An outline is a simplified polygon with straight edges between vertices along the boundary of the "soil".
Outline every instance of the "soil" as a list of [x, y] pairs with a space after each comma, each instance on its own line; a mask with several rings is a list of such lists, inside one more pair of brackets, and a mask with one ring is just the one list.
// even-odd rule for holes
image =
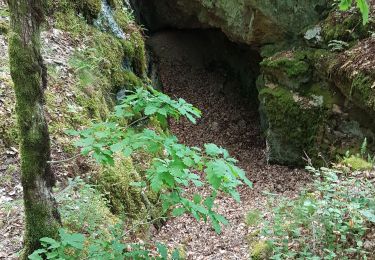
[[[240, 187], [241, 201], [239, 205], [232, 198], [221, 197], [215, 202], [219, 206], [217, 210], [229, 220], [230, 224], [224, 228], [220, 236], [214, 232], [209, 224], [199, 223], [191, 217], [185, 216], [169, 220], [165, 226], [155, 233], [153, 240], [162, 241], [172, 247], [183, 247], [189, 259], [248, 259], [250, 251], [247, 236], [253, 231], [244, 222], [245, 214], [252, 210], [260, 210], [266, 219], [269, 214], [266, 203], [267, 197], [266, 192], [293, 198], [302, 187], [310, 181], [309, 174], [303, 170], [274, 165], [268, 165], [266, 158], [266, 148], [265, 141], [261, 134], [259, 114], [256, 108], [256, 98], [250, 99], [244, 95], [239, 84], [231, 84], [228, 90], [228, 77], [224, 70], [206, 67], [209, 62], [203, 60], [204, 54], [209, 51], [210, 45], [206, 43], [193, 31], [166, 31], [155, 34], [148, 40], [148, 44], [153, 53], [158, 66], [159, 81], [162, 85], [164, 92], [175, 98], [182, 98], [191, 103], [202, 111], [203, 115], [195, 126], [186, 120], [170, 123], [171, 131], [178, 137], [180, 141], [188, 145], [202, 147], [204, 143], [214, 143], [228, 149], [232, 156], [239, 160], [239, 166], [245, 170], [249, 179], [254, 183], [253, 189], [246, 186]], [[191, 188], [188, 192], [197, 192]]]

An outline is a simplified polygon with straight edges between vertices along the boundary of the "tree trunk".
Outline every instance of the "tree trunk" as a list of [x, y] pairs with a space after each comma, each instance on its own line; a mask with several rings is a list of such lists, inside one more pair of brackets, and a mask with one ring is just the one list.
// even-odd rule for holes
[[52, 195], [52, 187], [55, 181], [48, 162], [50, 158], [50, 143], [47, 124], [44, 113], [44, 92], [47, 83], [46, 72], [40, 51], [40, 28], [44, 18], [45, 0], [8, 0], [11, 17], [11, 29], [9, 41], [10, 68], [16, 95], [16, 111], [18, 119], [18, 125], [20, 132], [20, 146], [22, 181], [24, 200], [25, 216], [24, 259], [40, 246], [39, 239], [43, 237], [56, 237], [60, 224], [60, 220], [55, 201]]

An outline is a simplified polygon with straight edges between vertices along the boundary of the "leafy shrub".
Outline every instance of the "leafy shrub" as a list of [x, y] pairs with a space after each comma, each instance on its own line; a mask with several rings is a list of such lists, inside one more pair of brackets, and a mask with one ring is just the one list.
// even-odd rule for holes
[[[70, 179], [67, 187], [57, 194], [56, 198], [59, 205], [59, 210], [62, 218], [64, 229], [59, 229], [59, 239], [57, 240], [47, 237], [40, 239], [42, 247], [29, 256], [29, 259], [99, 259], [168, 259], [168, 251], [165, 245], [159, 244], [155, 245], [125, 243], [127, 236], [133, 229], [124, 231], [124, 226], [121, 220], [110, 212], [105, 198], [94, 186], [86, 183], [78, 177], [74, 179]], [[172, 252], [172, 259], [179, 259], [179, 252], [176, 250]]]
[[[156, 245], [157, 250], [150, 250], [146, 245], [134, 244], [126, 244], [121, 242], [121, 237], [118, 236], [111, 240], [94, 239], [89, 241], [83, 234], [77, 233], [68, 233], [65, 229], [60, 229], [59, 232], [60, 239], [58, 240], [46, 237], [41, 239], [42, 248], [35, 251], [28, 257], [31, 260], [56, 259], [72, 260], [77, 259], [147, 259], [168, 259], [168, 251], [165, 245], [161, 244]], [[171, 259], [175, 260], [180, 259], [179, 252], [178, 250], [174, 250], [171, 255]]]
[[[149, 118], [155, 118], [162, 124], [166, 124], [168, 116], [179, 119], [182, 115], [193, 123], [200, 117], [201, 112], [183, 99], [173, 100], [168, 96], [151, 88], [147, 89], [140, 88], [133, 92], [128, 92], [122, 103], [115, 107], [115, 111], [108, 121], [93, 124], [91, 128], [80, 131], [69, 131], [69, 133], [81, 137], [76, 143], [83, 155], [91, 155], [100, 163], [114, 165], [114, 156], [118, 153], [128, 157], [136, 151], [146, 152], [152, 154], [154, 158], [146, 174], [147, 182], [142, 181], [131, 184], [146, 189], [150, 188], [154, 192], [165, 191], [160, 195], [164, 212], [173, 207], [173, 216], [179, 216], [187, 212], [192, 214], [198, 220], [210, 220], [217, 233], [221, 231], [220, 223], [226, 224], [228, 220], [214, 211], [214, 201], [219, 191], [229, 194], [236, 200], [240, 202], [240, 197], [236, 188], [244, 182], [251, 187], [251, 183], [246, 177], [244, 171], [235, 165], [237, 161], [229, 156], [226, 150], [213, 144], [206, 144], [203, 149], [196, 147], [189, 147], [179, 143], [176, 137], [147, 128], [136, 128], [137, 124]], [[208, 184], [212, 191], [210, 195], [204, 198], [198, 194], [194, 195], [192, 200], [185, 196], [183, 187], [194, 185], [198, 187]], [[122, 124], [124, 118], [130, 120], [139, 117], [126, 126]], [[203, 180], [200, 172], [206, 173]]]
[[324, 168], [317, 170], [308, 166], [309, 171], [315, 174], [316, 178], [312, 188], [313, 192], [305, 189], [298, 198], [291, 201], [286, 199], [273, 210], [273, 220], [265, 223], [263, 234], [271, 244], [273, 251], [272, 259], [366, 259], [374, 256], [374, 252], [367, 252], [364, 247], [364, 239], [375, 222], [375, 192], [374, 185], [365, 179], [356, 178], [349, 176], [339, 176], [343, 174], [336, 170]]

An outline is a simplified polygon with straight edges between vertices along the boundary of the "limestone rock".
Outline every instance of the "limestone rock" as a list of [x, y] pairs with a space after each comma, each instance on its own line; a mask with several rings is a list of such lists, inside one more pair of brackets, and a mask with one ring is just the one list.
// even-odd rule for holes
[[275, 43], [287, 36], [293, 38], [300, 34], [302, 30], [317, 23], [321, 18], [321, 14], [327, 4], [327, 0], [307, 0], [303, 1], [291, 0], [276, 1], [272, 0], [220, 0], [216, 1], [208, 0], [133, 0], [133, 5], [149, 28], [153, 29], [157, 29], [169, 27], [186, 28], [204, 28], [208, 27], [221, 29], [228, 37], [237, 42], [259, 45], [269, 43]]

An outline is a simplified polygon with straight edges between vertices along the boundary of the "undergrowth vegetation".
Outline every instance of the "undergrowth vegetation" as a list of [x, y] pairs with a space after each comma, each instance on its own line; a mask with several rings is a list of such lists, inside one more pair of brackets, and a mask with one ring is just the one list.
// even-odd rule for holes
[[[371, 235], [374, 231], [375, 217], [375, 188], [373, 183], [363, 176], [347, 175], [338, 170], [326, 168], [317, 169], [310, 167], [306, 168], [315, 176], [315, 180], [311, 187], [304, 189], [296, 200], [284, 199], [277, 201], [277, 206], [272, 209], [272, 216], [270, 220], [263, 221], [260, 234], [264, 241], [266, 252], [262, 252], [267, 258], [276, 259], [371, 259], [374, 255], [374, 241], [371, 241]], [[275, 203], [277, 198], [271, 198]]]
[[[193, 123], [201, 116], [201, 112], [183, 99], [174, 100], [150, 87], [146, 89], [140, 87], [133, 92], [128, 91], [121, 103], [117, 105], [106, 121], [102, 122], [94, 122], [89, 128], [79, 131], [71, 130], [67, 133], [80, 137], [74, 144], [80, 148], [83, 155], [90, 155], [99, 163], [105, 165], [114, 165], [116, 156], [120, 155], [128, 157], [137, 152], [146, 152], [152, 155], [153, 159], [144, 179], [129, 184], [157, 194], [165, 216], [172, 209], [172, 215], [178, 217], [188, 212], [198, 220], [210, 221], [217, 234], [221, 232], [221, 224], [227, 224], [225, 217], [215, 212], [214, 201], [219, 192], [227, 193], [239, 202], [241, 198], [236, 188], [243, 183], [252, 187], [252, 183], [246, 178], [244, 171], [235, 165], [237, 161], [224, 149], [214, 144], [206, 144], [203, 149], [196, 147], [189, 147], [179, 143], [176, 137], [171, 135], [160, 129], [156, 130], [144, 127], [144, 122], [151, 119], [156, 120], [162, 125], [166, 125], [168, 116], [178, 121], [182, 115]], [[99, 252], [104, 259], [143, 258], [148, 259], [151, 254], [141, 245], [124, 245], [119, 238], [113, 240], [96, 238], [88, 248], [84, 246], [86, 239], [82, 233], [69, 234], [64, 230], [60, 230], [60, 242], [47, 237], [41, 240], [43, 248], [35, 252], [30, 259], [41, 259], [41, 255], [54, 259], [60, 257], [64, 259], [74, 259], [78, 256], [83, 256], [88, 259], [97, 259]], [[203, 197], [199, 194], [195, 194], [191, 197], [185, 194], [184, 188], [190, 185], [198, 187], [209, 186], [212, 192], [209, 196]], [[162, 245], [157, 246], [162, 259], [167, 259], [168, 255], [166, 247]], [[178, 259], [178, 251], [173, 251], [171, 259]], [[95, 222], [95, 218], [90, 217], [91, 222]], [[84, 218], [78, 221], [85, 223]], [[84, 186], [89, 192], [90, 187]], [[95, 228], [89, 232], [95, 232]], [[74, 220], [69, 221], [74, 224]]]
[[[132, 185], [151, 190], [156, 193], [163, 191], [160, 196], [164, 213], [173, 207], [173, 216], [180, 216], [186, 212], [190, 213], [198, 220], [209, 219], [217, 232], [221, 230], [220, 223], [227, 223], [226, 219], [214, 211], [214, 201], [219, 191], [230, 194], [235, 200], [240, 201], [240, 197], [236, 187], [244, 182], [251, 187], [251, 183], [246, 177], [244, 171], [235, 165], [237, 161], [229, 156], [226, 150], [213, 144], [206, 144], [203, 149], [196, 147], [189, 147], [179, 143], [176, 137], [162, 131], [156, 131], [150, 128], [136, 127], [144, 121], [152, 117], [157, 118], [161, 124], [166, 124], [168, 115], [177, 120], [183, 115], [193, 123], [197, 122], [196, 118], [201, 116], [201, 112], [183, 99], [175, 100], [151, 88], [147, 90], [140, 88], [132, 93], [128, 93], [120, 105], [116, 106], [114, 112], [106, 122], [94, 123], [91, 128], [80, 131], [69, 131], [69, 133], [81, 137], [76, 143], [83, 155], [91, 155], [98, 162], [102, 164], [114, 164], [114, 155], [119, 153], [127, 157], [138, 151], [145, 151], [153, 155], [153, 160], [147, 172], [145, 181], [133, 182]], [[211, 195], [204, 198], [195, 193], [192, 200], [184, 196], [184, 188], [190, 185], [200, 186], [209, 185], [212, 190]], [[127, 125], [123, 123], [124, 118], [129, 121]], [[205, 173], [204, 178], [200, 175], [200, 171]]]
[[[123, 221], [118, 217], [110, 212], [108, 207], [109, 203], [103, 194], [98, 191], [97, 187], [86, 183], [81, 178], [69, 179], [68, 187], [57, 193], [56, 199], [58, 203], [64, 227], [59, 230], [59, 239], [45, 238], [41, 239], [42, 248], [34, 252], [34, 253], [28, 257], [32, 260], [49, 259], [137, 259], [168, 259], [168, 250], [164, 244], [150, 245], [146, 243], [140, 244], [129, 243], [126, 239], [132, 230], [123, 231]], [[180, 259], [180, 252], [174, 249], [171, 253], [172, 259]]]

